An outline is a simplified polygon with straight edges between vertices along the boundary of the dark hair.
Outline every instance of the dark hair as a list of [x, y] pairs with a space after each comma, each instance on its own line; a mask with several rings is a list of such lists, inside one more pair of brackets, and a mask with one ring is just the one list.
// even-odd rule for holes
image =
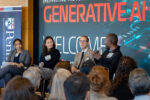
[[88, 73], [90, 72], [92, 68], [95, 64], [90, 58], [89, 60], [88, 60], [84, 62], [83, 63], [80, 69], [80, 71], [86, 74], [90, 74]]
[[89, 41], [89, 40], [88, 36], [84, 35], [79, 38], [84, 37], [85, 37], [88, 43]]
[[66, 98], [66, 100], [84, 100], [87, 92], [88, 91], [90, 87], [90, 84], [89, 79], [85, 76], [86, 75], [80, 72], [77, 73], [74, 73], [73, 75], [68, 78], [67, 79], [64, 83], [64, 87]]
[[13, 41], [13, 45], [15, 45], [15, 42], [18, 41], [19, 41], [22, 46], [22, 41], [18, 38], [17, 38]]
[[141, 68], [138, 68], [130, 72], [129, 79], [129, 86], [133, 93], [133, 94], [137, 96], [138, 95], [145, 95], [149, 93], [150, 91], [150, 78], [148, 74], [145, 70]]
[[116, 34], [115, 33], [111, 33], [107, 35], [107, 36], [109, 40], [112, 44], [117, 45], [118, 41], [118, 38]]
[[[53, 52], [54, 51], [56, 46], [55, 47], [55, 43], [52, 37], [50, 36], [46, 36], [48, 37], [45, 37], [42, 47], [42, 56], [44, 56], [49, 52]], [[48, 51], [46, 45], [45, 47], [46, 41], [47, 40], [50, 39], [53, 41], [53, 49], [52, 47], [50, 51]]]
[[11, 80], [9, 81], [7, 85], [3, 95], [2, 100], [37, 100], [37, 99], [34, 93], [34, 88], [31, 82], [27, 79], [20, 76], [17, 76], [15, 77]]
[[112, 89], [114, 90], [118, 88], [116, 87], [122, 86], [120, 85], [124, 84], [128, 86], [128, 81], [130, 72], [136, 68], [137, 68], [137, 64], [135, 60], [133, 58], [126, 56], [121, 57], [120, 59], [116, 73], [116, 75], [114, 81], [112, 83]]

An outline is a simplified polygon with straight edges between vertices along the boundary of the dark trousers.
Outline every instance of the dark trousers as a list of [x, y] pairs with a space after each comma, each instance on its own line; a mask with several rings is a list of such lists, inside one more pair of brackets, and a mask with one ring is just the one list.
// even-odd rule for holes
[[5, 83], [6, 85], [7, 83], [7, 82], [15, 76], [18, 75], [22, 75], [24, 71], [24, 69], [23, 68], [19, 68], [15, 66], [6, 66], [8, 67], [3, 67], [5, 68], [0, 69], [0, 79], [4, 79]]

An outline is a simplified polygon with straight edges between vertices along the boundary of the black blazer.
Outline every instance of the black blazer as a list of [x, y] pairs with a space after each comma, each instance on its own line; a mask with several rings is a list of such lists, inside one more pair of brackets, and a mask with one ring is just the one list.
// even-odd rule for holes
[[[53, 70], [55, 66], [57, 63], [57, 61], [58, 63], [60, 58], [60, 54], [59, 50], [56, 49], [52, 52], [48, 53], [44, 56], [43, 57], [41, 53], [40, 62], [43, 62], [44, 63], [44, 67], [47, 68], [49, 68]], [[46, 61], [45, 58], [46, 55], [51, 55], [51, 60], [50, 61]]]
[[109, 70], [110, 79], [114, 78], [113, 77], [113, 75], [116, 71], [119, 61], [122, 56], [122, 54], [120, 50], [120, 49], [119, 45], [115, 50], [112, 51], [113, 55], [111, 56], [113, 57], [107, 58], [107, 56], [110, 52], [108, 48], [105, 52], [104, 50], [104, 54], [103, 52], [102, 56], [97, 62], [98, 65], [101, 65], [108, 68]]

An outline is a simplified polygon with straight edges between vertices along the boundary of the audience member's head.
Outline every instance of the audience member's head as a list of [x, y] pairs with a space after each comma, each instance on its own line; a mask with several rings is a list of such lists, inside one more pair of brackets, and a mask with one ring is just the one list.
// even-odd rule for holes
[[90, 87], [90, 83], [88, 77], [87, 79], [86, 75], [80, 72], [76, 73], [75, 73], [71, 76], [65, 81], [64, 85], [66, 100], [84, 100], [88, 92]]
[[88, 36], [83, 35], [83, 36], [80, 37], [79, 44], [81, 48], [82, 49], [86, 49], [87, 48], [89, 44], [89, 40]]
[[92, 68], [95, 64], [92, 60], [88, 60], [86, 61], [82, 64], [82, 65], [80, 69], [80, 72], [82, 72], [86, 74], [90, 74], [88, 73], [90, 72]]
[[53, 78], [51, 90], [51, 94], [49, 98], [49, 100], [65, 100], [64, 86], [64, 82], [71, 74], [72, 73], [67, 70], [62, 68], [59, 68], [56, 72]]
[[62, 61], [58, 62], [55, 66], [55, 69], [53, 70], [56, 70], [60, 68], [63, 68], [70, 71], [70, 62], [68, 61]]
[[112, 84], [112, 88], [115, 89], [121, 85], [124, 84], [128, 86], [128, 83], [129, 73], [136, 68], [137, 68], [137, 64], [135, 60], [130, 57], [126, 56], [125, 56], [121, 57], [121, 58], [119, 62], [115, 77], [115, 78]]
[[49, 88], [53, 87], [52, 86], [52, 81], [54, 77], [54, 76], [58, 69], [62, 69], [62, 68], [67, 70], [70, 71], [70, 62], [68, 61], [62, 61], [58, 62], [55, 66], [55, 67], [53, 71], [52, 77], [49, 82]]
[[106, 48], [108, 48], [109, 49], [112, 45], [117, 46], [118, 40], [118, 38], [116, 34], [115, 33], [111, 33], [107, 35], [105, 41]]
[[147, 95], [149, 93], [150, 89], [150, 78], [148, 74], [145, 70], [141, 68], [138, 68], [132, 71], [131, 72], [129, 76], [129, 86], [132, 92], [135, 96], [140, 95]]
[[27, 79], [20, 76], [17, 76], [15, 77], [11, 80], [9, 81], [6, 87], [3, 95], [2, 100], [37, 100], [37, 98], [35, 96], [34, 92], [34, 88], [31, 82]]
[[24, 77], [30, 80], [30, 81], [33, 85], [35, 89], [35, 90], [39, 88], [41, 79], [41, 72], [39, 68], [37, 67], [30, 67], [23, 73], [23, 77]]
[[108, 92], [108, 91], [110, 87], [109, 73], [108, 69], [102, 66], [101, 66], [95, 65], [97, 66], [94, 66], [88, 76], [90, 81], [90, 85], [91, 91], [93, 91], [97, 93], [104, 94], [106, 94], [107, 96]]

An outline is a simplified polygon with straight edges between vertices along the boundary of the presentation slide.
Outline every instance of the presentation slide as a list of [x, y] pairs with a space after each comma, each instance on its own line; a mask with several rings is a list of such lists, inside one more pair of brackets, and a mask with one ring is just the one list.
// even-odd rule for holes
[[39, 49], [39, 55], [40, 57], [42, 48], [43, 40], [45, 36], [52, 36], [54, 39], [56, 44], [56, 48], [60, 51], [61, 55], [61, 59], [73, 62], [76, 53], [81, 51], [79, 46], [79, 42], [80, 36], [85, 35], [89, 36], [90, 42], [89, 48], [95, 51], [100, 50], [102, 54], [105, 49], [104, 41], [107, 34], [112, 33], [117, 33], [119, 40], [118, 45], [121, 45], [121, 50], [124, 56], [129, 56], [133, 58], [137, 61], [139, 67], [143, 68], [150, 72], [150, 0], [39, 0]]

